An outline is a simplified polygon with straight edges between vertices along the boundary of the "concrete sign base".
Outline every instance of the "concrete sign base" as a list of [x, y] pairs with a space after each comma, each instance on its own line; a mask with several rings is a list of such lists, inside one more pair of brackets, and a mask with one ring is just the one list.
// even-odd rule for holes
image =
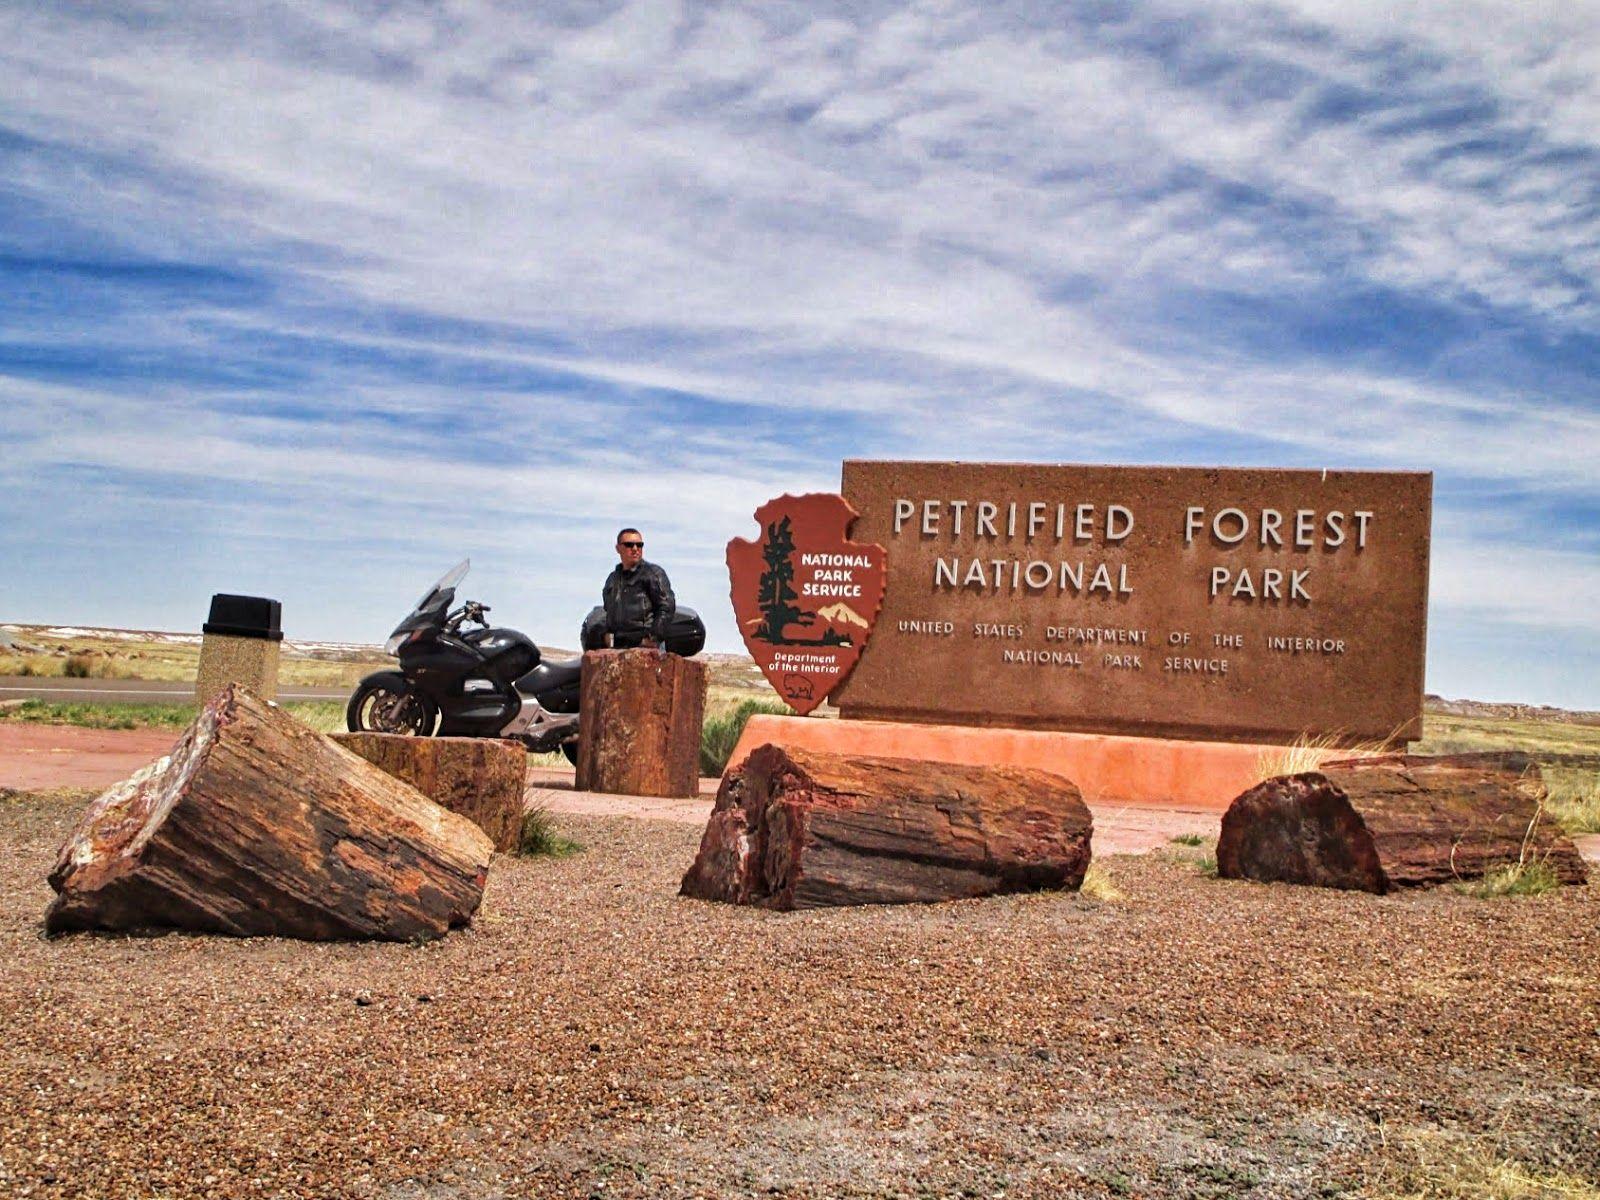
[[1262, 756], [1282, 756], [1284, 746], [1159, 739], [1129, 736], [854, 720], [849, 721], [752, 715], [728, 764], [736, 767], [754, 749], [766, 743], [849, 756], [890, 757], [983, 766], [1001, 765], [1042, 769], [1070, 778], [1090, 804], [1121, 803], [1223, 813], [1236, 797], [1259, 782]]

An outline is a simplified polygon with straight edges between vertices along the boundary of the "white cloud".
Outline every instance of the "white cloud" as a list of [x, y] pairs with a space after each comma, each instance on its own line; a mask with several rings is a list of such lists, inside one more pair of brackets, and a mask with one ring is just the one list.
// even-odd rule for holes
[[[1156, 4], [1099, 25], [1065, 11], [918, 2], [880, 17], [764, 6], [623, 2], [592, 21], [557, 8], [460, 1], [446, 5], [155, 6], [116, 17], [99, 8], [11, 9], [0, 15], [1, 124], [55, 148], [17, 157], [11, 192], [103, 250], [229, 266], [266, 290], [256, 303], [176, 299], [81, 321], [45, 307], [0, 327], [0, 344], [152, 351], [157, 371], [68, 388], [0, 378], [0, 429], [18, 450], [4, 477], [76, 470], [194, 482], [235, 477], [304, 494], [276, 510], [375, 533], [370, 481], [390, 475], [439, 491], [435, 520], [484, 523], [498, 533], [584, 520], [597, 504], [658, 514], [682, 553], [708, 563], [766, 492], [799, 476], [827, 486], [843, 453], [1141, 459], [1192, 442], [1191, 459], [1415, 468], [1516, 493], [1528, 506], [1594, 506], [1600, 427], [1592, 397], [1513, 376], [1468, 378], [1382, 357], [1296, 356], [1208, 322], [1207, 296], [1254, 299], [1269, 313], [1384, 289], [1438, 309], [1497, 313], [1551, 341], [1594, 336], [1600, 268], [1600, 55], [1593, 3], [1404, 6], [1325, 0], [1231, 6]], [[1484, 547], [1441, 538], [1435, 573], [1440, 604], [1472, 601], [1485, 620], [1596, 628], [1574, 605], [1485, 585]], [[308, 348], [301, 381], [194, 385], [158, 377], [161, 353], [219, 362], [266, 339]], [[522, 423], [528, 443], [485, 456], [377, 416], [445, 421], [475, 411], [482, 425]], [[1504, 545], [1537, 553], [1573, 597], [1594, 581], [1580, 530], [1566, 529], [1572, 551], [1508, 530]], [[821, 423], [781, 436], [777, 414], [798, 407], [847, 422], [851, 440], [828, 440]], [[409, 360], [498, 374], [469, 388], [404, 375]], [[639, 473], [611, 442], [617, 429], [645, 432], [655, 467]], [[665, 390], [729, 406], [721, 417], [672, 415]], [[272, 416], [272, 399], [297, 393], [320, 413]], [[1175, 320], [1164, 307], [1183, 295], [1202, 310]], [[1457, 486], [1442, 518], [1471, 515]]]

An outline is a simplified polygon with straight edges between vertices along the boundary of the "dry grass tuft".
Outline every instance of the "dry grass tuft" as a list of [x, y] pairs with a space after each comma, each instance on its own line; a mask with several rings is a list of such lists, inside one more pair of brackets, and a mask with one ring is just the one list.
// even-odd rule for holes
[[1387, 1143], [1384, 1163], [1358, 1194], [1366, 1200], [1600, 1200], [1600, 1186], [1566, 1171], [1545, 1169], [1520, 1162], [1484, 1138], [1418, 1131]]
[[[1526, 829], [1517, 861], [1487, 872], [1479, 878], [1460, 882], [1455, 885], [1458, 891], [1481, 898], [1492, 898], [1508, 896], [1538, 896], [1559, 887], [1561, 882], [1555, 871], [1548, 865], [1547, 856], [1534, 854], [1534, 839], [1537, 827], [1547, 812], [1541, 798]], [[1454, 869], [1454, 850], [1452, 850], [1452, 869]]]
[[1257, 758], [1256, 769], [1257, 779], [1263, 781], [1280, 776], [1314, 771], [1330, 759], [1359, 757], [1387, 752], [1389, 747], [1383, 742], [1367, 742], [1348, 744], [1335, 735], [1316, 735], [1303, 734], [1291, 744], [1260, 753]]
[[1079, 890], [1081, 895], [1099, 902], [1113, 903], [1125, 901], [1128, 897], [1111, 879], [1098, 863], [1091, 863], [1087, 870]]

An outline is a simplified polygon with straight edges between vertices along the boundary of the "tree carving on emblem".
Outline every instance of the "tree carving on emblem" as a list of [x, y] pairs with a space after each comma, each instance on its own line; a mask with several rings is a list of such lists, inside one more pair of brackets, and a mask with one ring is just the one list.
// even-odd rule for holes
[[757, 604], [763, 618], [755, 636], [774, 644], [795, 644], [795, 640], [784, 636], [785, 627], [793, 623], [808, 625], [814, 621], [815, 613], [800, 609], [795, 603], [799, 598], [793, 587], [794, 572], [793, 555], [795, 547], [790, 518], [786, 515], [780, 523], [768, 524], [762, 552], [766, 568], [759, 580]]

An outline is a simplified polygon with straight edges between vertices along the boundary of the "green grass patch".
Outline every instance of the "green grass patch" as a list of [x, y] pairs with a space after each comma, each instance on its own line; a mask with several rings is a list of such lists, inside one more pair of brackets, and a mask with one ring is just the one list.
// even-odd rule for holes
[[552, 816], [542, 804], [525, 811], [518, 841], [517, 854], [524, 856], [544, 856], [562, 858], [578, 853], [582, 848], [581, 844], [563, 835], [557, 830]]
[[282, 704], [282, 709], [304, 724], [321, 733], [343, 732], [347, 730], [346, 715], [346, 704], [342, 701], [301, 701]]
[[701, 774], [707, 776], [720, 776], [725, 769], [750, 717], [757, 714], [791, 716], [795, 715], [792, 709], [778, 701], [748, 699], [741, 701], [728, 711], [711, 715], [705, 719], [702, 729], [700, 757]]
[[1194, 860], [1197, 868], [1202, 875], [1209, 878], [1216, 878], [1218, 874], [1218, 864], [1215, 855], [1205, 855]]
[[1207, 840], [1204, 835], [1196, 833], [1187, 833], [1174, 836], [1169, 839], [1171, 843], [1191, 847], [1204, 845]]
[[1569, 835], [1600, 833], [1600, 772], [1556, 767], [1548, 767], [1542, 772], [1548, 793], [1544, 806], [1546, 812]]
[[148, 728], [181, 730], [194, 720], [198, 710], [194, 704], [157, 704], [149, 703], [103, 704], [88, 702], [56, 702], [29, 699], [17, 706], [0, 709], [0, 720], [25, 723], [71, 725], [88, 728], [121, 730]]
[[1538, 896], [1561, 886], [1558, 876], [1545, 862], [1534, 860], [1525, 862], [1513, 863], [1489, 872], [1479, 879], [1463, 881], [1455, 885], [1458, 891], [1479, 898], [1495, 898], [1513, 896]]
[[[0, 721], [80, 726], [85, 728], [114, 730], [157, 729], [183, 730], [199, 715], [196, 704], [60, 702], [29, 699], [21, 704], [0, 709]], [[291, 702], [282, 706], [285, 712], [320, 732], [326, 733], [344, 729], [344, 704], [336, 701]]]
[[1410, 747], [1410, 753], [1430, 755], [1467, 752], [1518, 750], [1538, 759], [1554, 756], [1600, 756], [1600, 726], [1574, 722], [1503, 717], [1473, 717], [1429, 712], [1424, 715], [1424, 738]]

